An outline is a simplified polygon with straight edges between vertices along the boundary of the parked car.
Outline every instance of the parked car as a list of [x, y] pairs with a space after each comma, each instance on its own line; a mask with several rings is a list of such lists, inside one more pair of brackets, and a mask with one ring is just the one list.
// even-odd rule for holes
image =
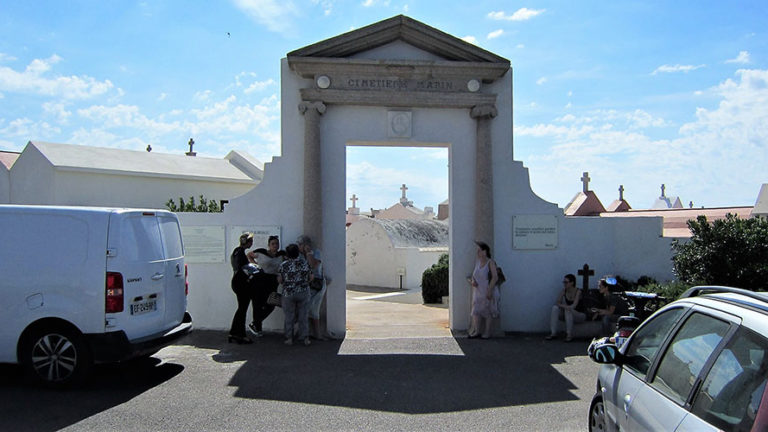
[[83, 377], [93, 362], [117, 362], [137, 357], [150, 355], [188, 333], [192, 326], [192, 318], [186, 311], [188, 288], [183, 245], [177, 216], [169, 211], [75, 207], [0, 205], [0, 317], [0, 363], [21, 363], [33, 378], [48, 385], [66, 385]]
[[607, 341], [591, 347], [589, 355], [595, 361], [602, 364], [597, 378], [597, 389], [589, 410], [589, 431], [629, 430], [634, 431], [768, 431], [768, 401], [766, 385], [768, 374], [768, 293], [758, 293], [735, 288], [706, 286], [691, 288], [678, 300], [662, 308], [641, 324], [620, 348]]

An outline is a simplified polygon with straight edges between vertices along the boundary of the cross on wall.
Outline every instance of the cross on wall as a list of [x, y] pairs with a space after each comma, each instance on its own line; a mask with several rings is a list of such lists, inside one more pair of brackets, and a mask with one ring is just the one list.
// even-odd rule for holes
[[582, 289], [586, 290], [589, 289], [589, 277], [595, 275], [594, 270], [589, 268], [588, 264], [585, 263], [581, 270], [580, 268], [577, 273], [580, 276], [582, 276]]

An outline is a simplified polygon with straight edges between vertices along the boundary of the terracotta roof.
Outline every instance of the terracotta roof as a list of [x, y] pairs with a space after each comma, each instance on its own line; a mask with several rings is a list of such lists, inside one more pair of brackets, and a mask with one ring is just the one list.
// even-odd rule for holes
[[749, 218], [753, 207], [722, 207], [722, 208], [664, 209], [640, 210], [631, 210], [624, 212], [607, 212], [599, 214], [602, 217], [663, 217], [663, 237], [669, 237], [686, 238], [691, 237], [691, 233], [687, 226], [687, 221], [695, 219], [700, 215], [706, 216], [708, 221], [723, 219], [730, 213], [743, 218]]
[[566, 207], [564, 211], [566, 216], [597, 216], [606, 211], [599, 199], [593, 191], [589, 190], [589, 191], [577, 193], [571, 201]]
[[9, 171], [11, 167], [21, 154], [17, 152], [0, 151], [0, 164], [6, 167]]

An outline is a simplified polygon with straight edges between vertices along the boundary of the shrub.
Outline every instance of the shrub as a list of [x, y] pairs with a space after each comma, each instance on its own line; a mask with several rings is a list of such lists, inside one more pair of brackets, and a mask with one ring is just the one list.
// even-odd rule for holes
[[768, 219], [759, 217], [743, 219], [729, 213], [725, 219], [717, 220], [710, 224], [704, 216], [700, 216], [695, 220], [688, 221], [688, 225], [693, 235], [689, 241], [674, 241], [673, 248], [676, 253], [673, 259], [674, 271], [681, 282], [689, 284], [728, 285], [753, 290], [768, 290]]
[[449, 254], [442, 254], [437, 263], [433, 265], [428, 269], [423, 272], [421, 285], [422, 289], [422, 295], [424, 303], [440, 303], [443, 296], [449, 295]]
[[179, 201], [178, 206], [173, 199], [169, 199], [166, 203], [166, 208], [173, 212], [221, 212], [222, 210], [217, 201], [213, 200], [208, 201], [200, 194], [200, 203], [196, 205], [194, 197], [190, 197], [188, 202], [185, 202], [183, 198], [179, 197]]

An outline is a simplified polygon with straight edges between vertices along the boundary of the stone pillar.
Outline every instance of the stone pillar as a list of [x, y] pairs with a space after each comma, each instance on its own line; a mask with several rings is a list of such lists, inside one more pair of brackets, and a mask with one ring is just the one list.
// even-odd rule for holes
[[322, 200], [321, 177], [321, 160], [320, 117], [326, 110], [326, 105], [319, 101], [302, 101], [298, 107], [300, 113], [304, 115], [305, 121], [303, 177], [304, 175], [303, 192], [303, 234], [310, 236], [317, 248], [322, 246]]
[[494, 243], [494, 221], [492, 155], [491, 123], [498, 113], [495, 105], [478, 105], [471, 109], [470, 116], [476, 120], [477, 124], [476, 140], [475, 191], [475, 239], [486, 242], [493, 251]]

